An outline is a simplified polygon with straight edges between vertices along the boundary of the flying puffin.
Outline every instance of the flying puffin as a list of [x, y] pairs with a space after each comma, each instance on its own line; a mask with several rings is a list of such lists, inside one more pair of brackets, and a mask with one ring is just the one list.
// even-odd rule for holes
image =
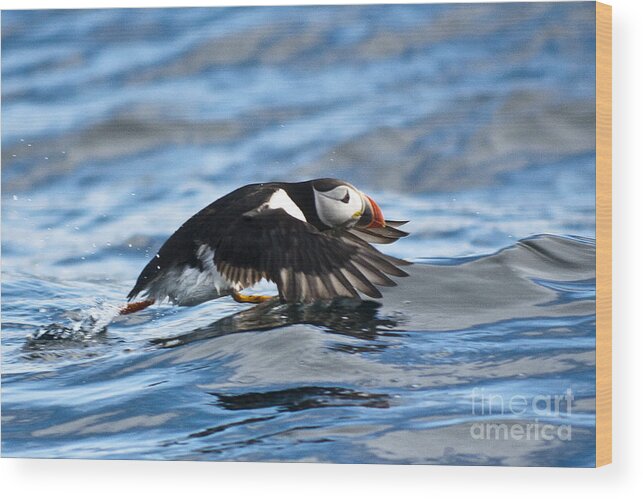
[[411, 263], [382, 253], [368, 243], [389, 244], [409, 234], [397, 228], [407, 222], [385, 220], [379, 206], [369, 197], [346, 182], [329, 177], [296, 183], [273, 182], [247, 185], [231, 192], [206, 207], [186, 221], [164, 244], [142, 271], [128, 297], [128, 304], [121, 310], [121, 314], [129, 314], [166, 299], [177, 305], [190, 306], [228, 295], [240, 302], [258, 303], [273, 297], [241, 294], [243, 290], [266, 278], [277, 285], [280, 300], [287, 303], [300, 302], [306, 303], [340, 297], [360, 298], [359, 292], [376, 299], [382, 296], [376, 286], [393, 286], [397, 285], [389, 276], [403, 277], [409, 275], [398, 267]]

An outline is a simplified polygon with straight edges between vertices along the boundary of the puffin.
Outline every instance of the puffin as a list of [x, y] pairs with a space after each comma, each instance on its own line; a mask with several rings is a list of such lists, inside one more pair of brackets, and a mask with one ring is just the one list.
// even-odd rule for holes
[[262, 279], [276, 284], [279, 300], [284, 303], [309, 303], [344, 298], [362, 299], [361, 294], [375, 299], [383, 297], [378, 287], [396, 286], [392, 278], [409, 276], [402, 268], [411, 262], [381, 253], [372, 244], [390, 244], [410, 234], [398, 228], [408, 221], [385, 220], [381, 209], [373, 199], [347, 182], [332, 178], [322, 178], [295, 183], [281, 182], [257, 183], [240, 187], [210, 204], [187, 220], [167, 240], [144, 268], [127, 297], [127, 305], [120, 310], [121, 314], [129, 314], [166, 300], [178, 306], [192, 306], [226, 296], [242, 303], [259, 303], [275, 297], [242, 293]]

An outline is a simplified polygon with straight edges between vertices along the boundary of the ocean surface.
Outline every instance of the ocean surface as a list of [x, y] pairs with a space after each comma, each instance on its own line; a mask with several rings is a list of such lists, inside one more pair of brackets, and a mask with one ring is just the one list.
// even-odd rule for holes
[[[17, 457], [462, 464], [544, 466], [594, 466], [595, 456], [595, 277], [594, 8], [592, 3], [523, 4], [24, 11], [2, 11], [2, 456]], [[271, 301], [255, 307], [225, 298], [188, 309], [162, 305], [125, 317], [116, 316], [141, 269], [173, 231], [192, 214], [234, 188], [256, 181], [308, 179], [327, 176], [343, 178], [376, 199], [387, 218], [407, 220], [410, 236], [380, 250], [415, 262], [397, 287], [384, 290], [383, 300], [288, 306]]]

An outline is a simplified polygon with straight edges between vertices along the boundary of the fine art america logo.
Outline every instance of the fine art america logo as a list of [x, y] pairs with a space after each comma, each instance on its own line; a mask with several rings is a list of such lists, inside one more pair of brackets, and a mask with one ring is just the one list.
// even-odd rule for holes
[[485, 421], [472, 424], [470, 430], [471, 437], [476, 440], [541, 440], [550, 441], [556, 439], [566, 441], [570, 441], [572, 437], [572, 424], [553, 424], [541, 421], [546, 420], [559, 419], [564, 416], [571, 417], [572, 405], [574, 398], [572, 390], [568, 388], [564, 395], [538, 395], [531, 397], [526, 397], [522, 395], [515, 395], [508, 399], [501, 394], [487, 394], [484, 390], [475, 388], [471, 394], [471, 409], [473, 415], [488, 418], [511, 419], [520, 418], [524, 421], [512, 422]]

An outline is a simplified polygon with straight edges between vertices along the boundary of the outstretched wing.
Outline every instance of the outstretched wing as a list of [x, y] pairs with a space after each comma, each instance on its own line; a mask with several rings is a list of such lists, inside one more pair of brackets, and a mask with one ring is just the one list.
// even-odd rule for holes
[[359, 297], [358, 291], [376, 299], [382, 296], [376, 286], [396, 286], [395, 282], [387, 275], [402, 277], [408, 275], [397, 265], [408, 265], [405, 261], [382, 254], [367, 243], [345, 231], [321, 232], [312, 225], [292, 217], [282, 209], [266, 209], [247, 212], [229, 226], [217, 243], [214, 259], [217, 269], [226, 279], [243, 287], [249, 287], [263, 278], [276, 283], [281, 299], [287, 302], [308, 302], [339, 297]]
[[409, 233], [397, 228], [409, 222], [407, 221], [398, 221], [386, 220], [386, 225], [383, 227], [375, 227], [371, 228], [361, 227], [354, 227], [349, 230], [350, 233], [368, 243], [385, 244], [391, 244], [401, 238], [409, 235]]

